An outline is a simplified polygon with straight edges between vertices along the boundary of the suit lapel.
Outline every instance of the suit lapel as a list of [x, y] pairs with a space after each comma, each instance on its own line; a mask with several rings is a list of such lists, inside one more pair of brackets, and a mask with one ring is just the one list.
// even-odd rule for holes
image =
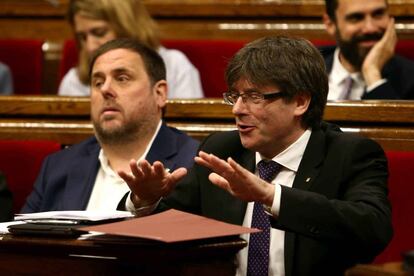
[[96, 140], [94, 142], [87, 144], [82, 154], [72, 161], [76, 163], [68, 173], [68, 179], [67, 179], [62, 202], [62, 210], [82, 210], [86, 209], [95, 181], [98, 169], [100, 168], [98, 156], [100, 148]]
[[[305, 190], [309, 190], [311, 187], [314, 180], [319, 172], [320, 165], [322, 161], [323, 151], [324, 151], [325, 139], [323, 132], [320, 130], [313, 130], [311, 136], [307, 145], [292, 186], [294, 188]], [[289, 276], [293, 275], [293, 269], [294, 251], [296, 234], [285, 231], [285, 250], [284, 254], [285, 258], [285, 274]]]
[[177, 136], [163, 123], [145, 159], [152, 164], [154, 162], [158, 160], [162, 162], [164, 166], [172, 171], [176, 169], [177, 165], [175, 161], [172, 157], [178, 153], [177, 144]]

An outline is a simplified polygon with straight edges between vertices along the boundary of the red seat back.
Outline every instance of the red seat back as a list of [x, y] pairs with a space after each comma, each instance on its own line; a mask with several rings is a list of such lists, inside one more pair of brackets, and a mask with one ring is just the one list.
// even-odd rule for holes
[[227, 87], [224, 76], [225, 74], [225, 70], [228, 62], [237, 51], [244, 46], [245, 42], [244, 41], [222, 40], [166, 40], [162, 42], [165, 47], [182, 51], [199, 71], [205, 97], [217, 97], [222, 98], [222, 93], [227, 91]]
[[14, 94], [41, 94], [42, 90], [43, 58], [42, 46], [43, 42], [39, 40], [31, 39], [9, 39], [5, 40], [0, 40], [0, 61], [8, 65], [11, 69], [13, 80]]
[[375, 259], [375, 263], [380, 263], [398, 261], [402, 260], [401, 254], [406, 251], [414, 249], [414, 180], [413, 176], [414, 168], [414, 152], [387, 152], [390, 174], [388, 183], [389, 191], [389, 197], [392, 207], [392, 220], [394, 231], [394, 235], [392, 240], [386, 249]]
[[15, 213], [19, 212], [23, 205], [27, 197], [32, 190], [33, 185], [38, 174], [43, 160], [48, 154], [60, 150], [61, 146], [59, 143], [51, 141], [29, 140], [31, 141], [9, 140], [0, 140], [0, 171], [2, 171], [6, 177], [7, 183], [13, 195], [13, 209]]

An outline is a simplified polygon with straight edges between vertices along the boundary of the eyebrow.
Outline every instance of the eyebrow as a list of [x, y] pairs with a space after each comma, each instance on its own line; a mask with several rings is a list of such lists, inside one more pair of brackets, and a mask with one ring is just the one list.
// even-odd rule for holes
[[[358, 18], [364, 18], [366, 13], [357, 11], [358, 12], [352, 12], [348, 14], [345, 15], [345, 18], [346, 20]], [[371, 15], [381, 14], [385, 14], [387, 12], [387, 8], [385, 5], [384, 7], [380, 7], [376, 9], [369, 13]]]

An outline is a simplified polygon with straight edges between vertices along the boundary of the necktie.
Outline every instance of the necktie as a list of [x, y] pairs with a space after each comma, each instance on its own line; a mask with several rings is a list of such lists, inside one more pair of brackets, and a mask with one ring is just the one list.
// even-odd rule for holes
[[344, 88], [340, 95], [339, 99], [349, 99], [351, 94], [353, 83], [354, 82], [351, 76], [349, 76], [345, 79], [344, 84]]
[[[251, 227], [260, 228], [262, 232], [250, 235], [248, 255], [247, 275], [264, 275], [268, 275], [269, 258], [270, 236], [270, 222], [268, 216], [264, 211], [262, 204], [255, 202], [253, 212]], [[270, 182], [274, 179], [282, 166], [274, 161], [268, 161], [262, 160], [257, 164], [259, 175], [259, 177], [268, 182]]]

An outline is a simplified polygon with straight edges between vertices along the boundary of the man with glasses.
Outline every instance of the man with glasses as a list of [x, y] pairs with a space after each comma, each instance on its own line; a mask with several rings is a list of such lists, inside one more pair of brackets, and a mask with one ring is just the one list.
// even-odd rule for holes
[[323, 59], [318, 51], [307, 40], [282, 37], [270, 37], [257, 40], [245, 46], [230, 60], [226, 73], [229, 92], [224, 93], [225, 102], [233, 106], [232, 110], [236, 120], [237, 131], [212, 134], [202, 144], [194, 166], [186, 176], [186, 169], [179, 169], [171, 173], [165, 171], [162, 162], [130, 161], [132, 174], [119, 173], [132, 190], [131, 199], [135, 207], [144, 210], [156, 207], [158, 211], [173, 208], [187, 211], [231, 223], [260, 228], [263, 233], [241, 236], [249, 242], [249, 246], [237, 254], [237, 275], [342, 275], [346, 269], [358, 263], [369, 262], [386, 247], [392, 236], [389, 202], [387, 198], [387, 162], [383, 151], [377, 143], [369, 139], [342, 133], [338, 127], [321, 121], [327, 98], [328, 82]]

